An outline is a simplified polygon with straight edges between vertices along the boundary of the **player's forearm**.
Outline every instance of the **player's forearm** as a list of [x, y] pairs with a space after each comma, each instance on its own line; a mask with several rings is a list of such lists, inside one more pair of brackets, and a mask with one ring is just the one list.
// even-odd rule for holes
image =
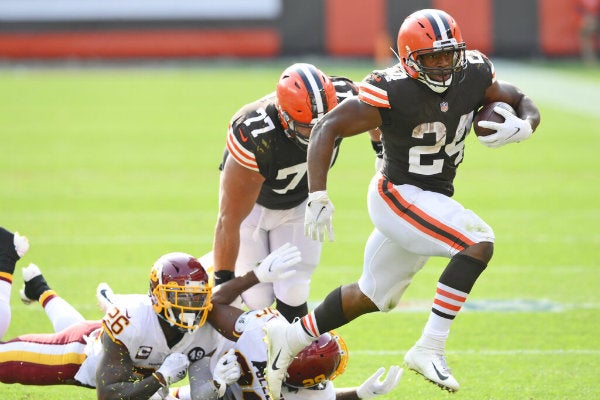
[[236, 307], [224, 304], [213, 303], [213, 310], [208, 314], [207, 321], [209, 323], [222, 335], [226, 338], [232, 341], [236, 341], [240, 338], [240, 333], [235, 331], [235, 325], [238, 318], [243, 312], [242, 310]]
[[235, 227], [229, 227], [223, 222], [219, 221], [215, 230], [215, 233], [213, 247], [213, 254], [215, 271], [225, 270], [234, 271], [240, 243], [239, 226]]
[[318, 122], [311, 134], [311, 138], [309, 143], [307, 155], [307, 165], [309, 192], [313, 192], [317, 191], [326, 190], [327, 179], [327, 175], [330, 166], [334, 148], [335, 138], [325, 129]]
[[229, 304], [234, 301], [236, 297], [240, 295], [242, 292], [260, 282], [259, 281], [254, 272], [251, 271], [240, 277], [237, 277], [219, 285], [218, 289], [213, 292], [212, 303], [219, 304]]
[[540, 115], [539, 110], [534, 103], [532, 99], [525, 95], [524, 95], [520, 102], [518, 107], [517, 112], [520, 118], [528, 120], [534, 132], [535, 131], [540, 122]]
[[117, 400], [127, 398], [144, 399], [148, 399], [163, 387], [154, 375], [150, 375], [150, 376], [142, 380], [131, 382], [119, 382], [111, 384], [102, 385], [98, 385], [97, 390], [97, 395], [99, 400]]

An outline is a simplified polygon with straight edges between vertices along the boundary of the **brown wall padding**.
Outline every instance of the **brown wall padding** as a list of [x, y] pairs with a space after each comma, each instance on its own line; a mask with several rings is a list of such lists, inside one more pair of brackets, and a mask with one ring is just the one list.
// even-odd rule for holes
[[493, 6], [494, 40], [494, 53], [501, 56], [519, 56], [530, 57], [539, 55], [539, 37], [538, 4], [537, 0], [495, 0]]
[[284, 5], [283, 12], [279, 22], [279, 28], [282, 40], [282, 55], [309, 54], [325, 54], [325, 39], [324, 26], [326, 25], [324, 7], [324, 0], [282, 0]]

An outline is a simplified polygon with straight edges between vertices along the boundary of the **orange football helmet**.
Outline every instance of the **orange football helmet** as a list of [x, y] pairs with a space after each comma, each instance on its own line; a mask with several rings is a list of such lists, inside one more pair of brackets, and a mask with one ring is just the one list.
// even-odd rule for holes
[[[441, 10], [433, 9], [425, 9], [414, 12], [406, 18], [399, 29], [397, 41], [398, 51], [401, 63], [407, 74], [412, 78], [422, 82], [435, 92], [442, 93], [451, 85], [460, 82], [464, 76], [464, 71], [467, 65], [465, 55], [466, 45], [463, 40], [461, 31], [455, 20], [447, 13]], [[452, 53], [451, 64], [447, 66], [423, 66], [422, 56], [439, 54]]]
[[302, 63], [296, 63], [285, 69], [279, 79], [276, 90], [279, 116], [287, 136], [305, 150], [308, 145], [309, 136], [298, 132], [297, 128], [302, 127], [309, 131], [318, 120], [338, 104], [336, 91], [330, 78], [312, 64]]

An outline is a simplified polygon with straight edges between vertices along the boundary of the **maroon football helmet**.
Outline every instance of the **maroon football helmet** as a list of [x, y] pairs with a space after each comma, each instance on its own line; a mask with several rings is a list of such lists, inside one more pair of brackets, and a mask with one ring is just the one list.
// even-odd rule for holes
[[330, 381], [344, 372], [348, 361], [348, 350], [346, 345], [342, 338], [333, 331], [320, 336], [298, 354], [288, 368], [287, 371], [288, 376], [285, 381], [287, 385], [298, 388], [305, 388], [314, 386], [325, 381]]
[[203, 325], [212, 306], [211, 300], [212, 290], [208, 275], [198, 259], [186, 253], [176, 252], [163, 255], [156, 261], [151, 270], [149, 294], [151, 298], [154, 310], [160, 318], [181, 329], [191, 331]]

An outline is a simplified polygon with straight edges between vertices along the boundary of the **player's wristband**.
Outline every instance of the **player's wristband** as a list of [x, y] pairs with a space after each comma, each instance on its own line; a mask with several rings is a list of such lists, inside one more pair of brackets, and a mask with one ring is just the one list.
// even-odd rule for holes
[[381, 141], [375, 141], [371, 140], [372, 147], [375, 152], [377, 157], [379, 158], [383, 158], [383, 145]]
[[234, 271], [224, 270], [218, 270], [220, 271], [215, 271], [214, 275], [215, 285], [216, 286], [226, 282], [234, 278]]

